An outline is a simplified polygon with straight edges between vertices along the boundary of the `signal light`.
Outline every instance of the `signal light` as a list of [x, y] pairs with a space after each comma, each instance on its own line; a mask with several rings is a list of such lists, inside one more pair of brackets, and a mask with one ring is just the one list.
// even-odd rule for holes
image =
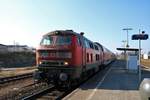
[[146, 33], [144, 32], [146, 31], [142, 31], [142, 34]]
[[82, 32], [79, 34], [83, 36], [84, 34], [84, 32]]

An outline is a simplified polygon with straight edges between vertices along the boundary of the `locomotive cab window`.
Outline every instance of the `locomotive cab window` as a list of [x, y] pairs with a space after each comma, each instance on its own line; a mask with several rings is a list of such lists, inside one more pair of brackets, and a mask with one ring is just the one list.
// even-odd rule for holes
[[54, 38], [49, 36], [45, 36], [45, 38], [44, 36], [40, 44], [43, 45], [52, 45], [54, 41]]
[[66, 45], [71, 44], [71, 36], [57, 36], [56, 39], [56, 45]]
[[64, 35], [66, 36], [58, 35], [54, 35], [52, 36], [44, 36], [40, 44], [41, 45], [67, 45], [71, 44], [71, 36], [68, 36]]

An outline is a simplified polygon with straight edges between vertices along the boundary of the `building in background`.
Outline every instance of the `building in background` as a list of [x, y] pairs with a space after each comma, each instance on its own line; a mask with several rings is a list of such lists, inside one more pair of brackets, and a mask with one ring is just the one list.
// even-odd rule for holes
[[148, 59], [150, 59], [150, 50], [148, 53]]
[[4, 53], [8, 52], [7, 46], [2, 44], [0, 44], [0, 53]]
[[0, 53], [14, 52], [35, 52], [35, 48], [31, 47], [29, 47], [26, 45], [8, 45], [0, 44]]
[[148, 54], [143, 54], [143, 59], [148, 59]]
[[142, 56], [143, 59], [150, 59], [150, 52], [146, 53], [143, 53]]

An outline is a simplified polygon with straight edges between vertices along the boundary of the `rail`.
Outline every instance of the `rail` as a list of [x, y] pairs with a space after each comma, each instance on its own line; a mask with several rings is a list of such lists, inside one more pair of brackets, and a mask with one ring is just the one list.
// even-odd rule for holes
[[48, 87], [34, 93], [31, 93], [31, 95], [29, 95], [21, 99], [22, 100], [28, 100], [37, 98], [42, 95], [46, 94], [48, 92], [53, 90], [54, 88], [54, 86], [50, 86]]
[[0, 84], [3, 84], [9, 82], [23, 79], [28, 78], [33, 76], [33, 73], [26, 73], [28, 74], [23, 74], [15, 76], [8, 77], [0, 78]]

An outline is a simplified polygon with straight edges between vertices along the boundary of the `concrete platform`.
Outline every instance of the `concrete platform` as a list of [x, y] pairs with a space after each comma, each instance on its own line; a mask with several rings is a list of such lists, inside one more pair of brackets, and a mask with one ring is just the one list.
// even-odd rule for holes
[[[140, 97], [138, 87], [139, 89], [139, 84], [138, 75], [137, 73], [133, 73], [126, 70], [125, 67], [125, 61], [119, 60], [117, 60], [106, 68], [105, 70], [101, 71], [98, 73], [93, 77], [85, 83], [79, 87], [79, 88], [75, 90], [70, 94], [63, 99], [64, 100], [141, 100]], [[146, 70], [142, 70], [142, 79], [145, 78], [150, 78], [150, 71]]]

